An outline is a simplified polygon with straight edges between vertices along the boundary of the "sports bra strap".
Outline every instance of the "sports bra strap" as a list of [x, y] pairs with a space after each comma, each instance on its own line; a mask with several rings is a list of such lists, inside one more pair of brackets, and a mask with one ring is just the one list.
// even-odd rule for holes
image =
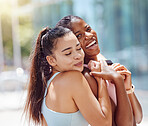
[[55, 77], [61, 72], [58, 72], [54, 74], [47, 82], [47, 88], [45, 90], [44, 97], [46, 97], [47, 91], [48, 88], [51, 82], [54, 78]]

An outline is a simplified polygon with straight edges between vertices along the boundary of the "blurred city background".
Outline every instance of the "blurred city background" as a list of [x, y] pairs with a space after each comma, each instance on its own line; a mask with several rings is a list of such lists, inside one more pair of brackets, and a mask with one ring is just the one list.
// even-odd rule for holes
[[147, 126], [148, 124], [148, 55], [148, 0], [0, 0], [0, 126], [28, 126], [27, 121], [22, 114], [25, 100], [26, 96], [26, 86], [29, 79], [28, 77], [29, 73], [29, 65], [30, 63], [29, 56], [36, 40], [38, 34], [41, 29], [47, 26], [54, 27], [57, 22], [63, 17], [67, 15], [76, 15], [81, 17], [96, 31], [99, 39], [99, 45], [101, 49], [101, 53], [108, 59], [110, 59], [114, 62], [118, 62], [126, 66], [132, 73], [132, 81], [136, 88], [135, 92], [142, 106], [143, 110], [144, 117], [142, 122], [137, 126]]

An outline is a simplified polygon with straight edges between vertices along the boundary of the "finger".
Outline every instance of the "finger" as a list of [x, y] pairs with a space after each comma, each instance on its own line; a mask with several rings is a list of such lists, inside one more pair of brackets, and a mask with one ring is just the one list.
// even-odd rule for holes
[[90, 61], [88, 66], [91, 71], [96, 71], [100, 72], [101, 70], [101, 66], [100, 62], [94, 61]]
[[91, 65], [92, 61], [91, 59], [88, 64], [88, 68], [91, 69]]
[[127, 72], [127, 68], [125, 66], [121, 65], [119, 67], [118, 65], [115, 69], [114, 67], [114, 70], [119, 71], [121, 71], [126, 70]]
[[93, 63], [92, 64], [90, 70], [93, 71], [95, 71], [95, 67]]
[[101, 71], [101, 63], [99, 62], [98, 63], [97, 61], [96, 68], [100, 73]]
[[99, 84], [105, 84], [106, 86], [106, 81], [103, 79], [101, 79], [101, 83]]
[[91, 59], [88, 64], [88, 67], [91, 71], [94, 67], [94, 63]]
[[121, 75], [123, 79], [124, 81], [126, 77], [125, 75]]
[[110, 66], [114, 66], [118, 64], [120, 63], [114, 63]]
[[89, 73], [95, 77], [97, 77], [102, 78], [106, 80], [110, 80], [110, 78], [108, 74], [104, 72], [91, 72]]
[[112, 66], [113, 69], [117, 67], [117, 66], [121, 66], [120, 65], [119, 63], [114, 63]]
[[106, 60], [100, 60], [100, 63], [104, 66], [108, 66], [106, 62], [104, 61]]
[[99, 72], [90, 72], [90, 75], [92, 75], [96, 77], [102, 77], [103, 75], [103, 73]]
[[124, 71], [126, 70], [122, 71], [117, 71], [118, 73], [127, 75], [131, 75], [131, 72], [129, 71]]

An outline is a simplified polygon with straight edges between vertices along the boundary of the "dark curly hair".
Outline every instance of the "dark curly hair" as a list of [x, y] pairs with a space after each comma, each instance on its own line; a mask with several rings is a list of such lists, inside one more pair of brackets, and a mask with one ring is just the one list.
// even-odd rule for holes
[[58, 24], [57, 22], [56, 27], [60, 26], [70, 29], [72, 31], [73, 31], [72, 28], [71, 24], [72, 20], [77, 19], [82, 19], [83, 21], [83, 19], [77, 16], [69, 15], [62, 18], [62, 19], [58, 21]]

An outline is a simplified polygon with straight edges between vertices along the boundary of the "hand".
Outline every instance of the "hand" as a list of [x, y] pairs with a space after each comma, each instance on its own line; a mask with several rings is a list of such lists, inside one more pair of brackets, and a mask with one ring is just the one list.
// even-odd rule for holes
[[93, 72], [101, 72], [101, 66], [100, 62], [95, 61], [91, 60], [90, 60], [88, 64], [88, 68]]
[[[101, 71], [96, 71], [94, 70], [89, 73], [95, 77], [99, 77], [102, 78], [106, 80], [113, 80], [119, 77], [121, 77], [121, 75], [111, 68], [109, 67], [105, 61], [101, 60], [100, 63], [100, 65], [99, 70], [101, 67]], [[92, 65], [91, 68], [95, 68], [95, 65]]]
[[131, 80], [131, 72], [124, 66], [118, 63], [115, 63], [111, 65], [111, 68], [115, 70], [116, 71], [121, 74], [124, 80], [125, 88], [127, 90], [131, 89], [132, 85]]

